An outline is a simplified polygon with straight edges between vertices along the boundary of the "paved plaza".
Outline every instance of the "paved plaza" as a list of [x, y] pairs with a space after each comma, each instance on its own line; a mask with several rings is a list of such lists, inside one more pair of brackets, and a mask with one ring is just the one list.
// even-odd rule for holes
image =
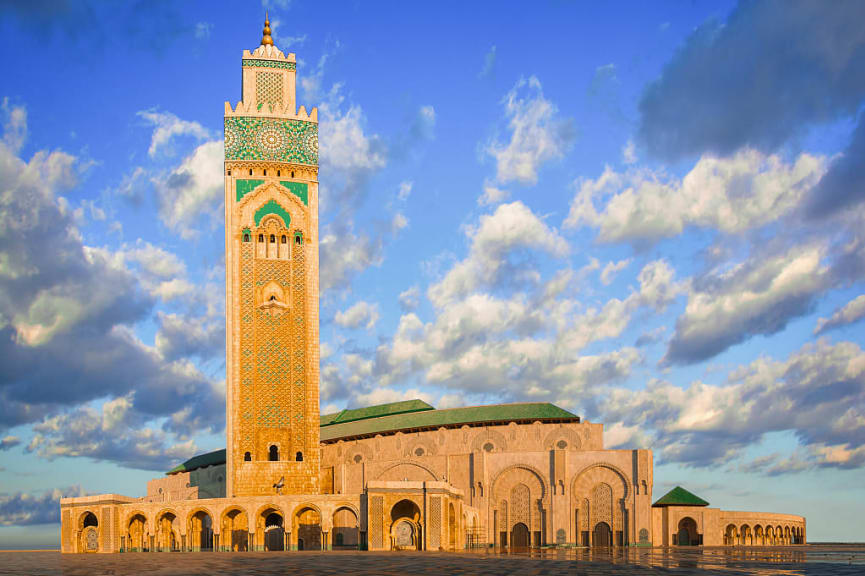
[[82, 576], [141, 574], [156, 576], [181, 575], [323, 575], [403, 576], [420, 575], [470, 575], [485, 576], [517, 574], [524, 576], [542, 575], [677, 574], [774, 575], [865, 575], [865, 546], [816, 546], [785, 548], [701, 548], [683, 549], [653, 548], [601, 551], [582, 550], [527, 552], [522, 554], [405, 552], [380, 553], [364, 552], [214, 553], [169, 553], [60, 556], [60, 552], [0, 552], [0, 575], [45, 576], [53, 575]]

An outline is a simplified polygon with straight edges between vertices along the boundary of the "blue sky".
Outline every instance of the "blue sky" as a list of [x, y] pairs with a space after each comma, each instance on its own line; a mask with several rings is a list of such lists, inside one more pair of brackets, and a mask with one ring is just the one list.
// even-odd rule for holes
[[7, 55], [1, 89], [3, 136], [0, 146], [0, 547], [57, 546], [59, 496], [110, 491], [141, 496], [146, 481], [194, 453], [224, 447], [224, 271], [221, 174], [223, 102], [240, 100], [240, 53], [259, 44], [264, 7], [269, 9], [277, 46], [298, 55], [298, 103], [320, 110], [322, 410], [327, 411], [420, 396], [440, 407], [525, 400], [554, 402], [590, 420], [604, 422], [606, 446], [655, 450], [655, 498], [679, 483], [719, 507], [804, 514], [810, 540], [863, 541], [865, 442], [865, 121], [865, 38], [862, 3], [629, 3], [451, 4], [141, 2], [136, 4], [32, 1], [0, 7], [0, 42]]

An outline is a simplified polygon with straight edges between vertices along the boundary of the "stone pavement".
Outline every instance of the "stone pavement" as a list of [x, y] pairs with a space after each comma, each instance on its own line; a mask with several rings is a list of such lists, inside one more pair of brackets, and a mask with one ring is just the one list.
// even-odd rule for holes
[[215, 576], [243, 574], [267, 576], [272, 575], [353, 575], [372, 576], [465, 575], [492, 576], [516, 574], [527, 576], [542, 575], [594, 576], [642, 574], [795, 575], [865, 575], [865, 546], [829, 547], [809, 547], [773, 548], [636, 549], [605, 551], [533, 551], [522, 554], [472, 553], [422, 553], [406, 552], [384, 553], [358, 552], [208, 553], [115, 554], [111, 555], [61, 555], [57, 552], [0, 552], [0, 575], [31, 576], [84, 576], [140, 574], [150, 576], [199, 575]]

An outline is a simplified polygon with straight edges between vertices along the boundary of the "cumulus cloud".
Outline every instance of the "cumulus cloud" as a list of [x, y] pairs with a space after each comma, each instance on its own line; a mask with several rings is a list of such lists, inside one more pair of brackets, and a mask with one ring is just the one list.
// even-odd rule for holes
[[[197, 122], [183, 120], [168, 112], [160, 112], [154, 109], [138, 111], [137, 115], [155, 127], [148, 152], [149, 156], [153, 158], [160, 152], [168, 154], [173, 154], [172, 144], [174, 139], [186, 136], [199, 141], [210, 137], [210, 132]], [[204, 37], [209, 36], [209, 25], [203, 28], [201, 22], [196, 29], [196, 37]], [[199, 30], [203, 31], [203, 36], [199, 36]]]
[[416, 310], [420, 303], [420, 290], [418, 286], [413, 286], [400, 293], [398, 300], [400, 306], [404, 313]]
[[532, 75], [528, 80], [522, 79], [508, 92], [503, 102], [511, 140], [504, 142], [493, 140], [486, 148], [486, 153], [495, 159], [497, 179], [501, 184], [514, 181], [524, 184], [536, 184], [538, 171], [544, 163], [561, 158], [574, 140], [575, 130], [570, 119], [561, 118], [556, 105], [544, 97], [540, 81]]
[[359, 301], [344, 311], [338, 311], [335, 316], [334, 321], [340, 326], [351, 329], [364, 328], [367, 330], [372, 330], [379, 318], [378, 306], [364, 301]]
[[155, 347], [166, 360], [171, 361], [183, 358], [196, 357], [203, 359], [208, 359], [225, 355], [225, 325], [224, 318], [210, 318], [206, 316], [190, 316], [171, 313], [157, 312], [159, 327], [155, 337]]
[[830, 330], [851, 324], [865, 318], [865, 295], [860, 295], [843, 306], [835, 310], [830, 318], [820, 318], [814, 331], [815, 336]]
[[16, 436], [8, 435], [0, 439], [0, 451], [8, 450], [12, 448], [21, 444], [21, 439]]
[[599, 178], [582, 180], [576, 183], [577, 190], [563, 226], [574, 229], [585, 225], [599, 229], [598, 238], [605, 242], [657, 240], [678, 235], [688, 226], [716, 229], [726, 233], [737, 233], [772, 222], [794, 210], [806, 195], [820, 180], [826, 170], [824, 158], [802, 154], [791, 164], [774, 155], [768, 156], [749, 148], [727, 158], [703, 156], [681, 181], [666, 177], [663, 172], [636, 169], [621, 174], [608, 167]]
[[455, 265], [441, 281], [429, 288], [428, 295], [433, 303], [440, 306], [469, 293], [480, 287], [498, 283], [504, 271], [514, 272], [507, 259], [510, 254], [531, 251], [540, 251], [559, 257], [567, 255], [569, 248], [567, 243], [556, 230], [550, 227], [521, 202], [500, 205], [493, 214], [481, 216], [479, 224], [466, 230], [471, 243], [468, 257]]
[[175, 168], [166, 175], [154, 176], [152, 180], [157, 192], [160, 216], [165, 225], [185, 239], [194, 238], [198, 233], [199, 222], [202, 215], [209, 216], [211, 225], [223, 217], [224, 180], [222, 167], [224, 162], [224, 144], [221, 139], [207, 142], [200, 145]]
[[615, 262], [610, 261], [606, 264], [601, 272], [600, 279], [603, 285], [608, 286], [619, 272], [623, 270], [631, 263], [631, 259], [625, 259]]
[[[603, 415], [608, 425], [619, 423], [649, 431], [659, 461], [682, 463], [695, 466], [713, 466], [742, 457], [744, 448], [759, 441], [766, 433], [788, 431], [794, 433], [805, 450], [798, 456], [801, 462], [786, 461], [786, 469], [812, 467], [857, 468], [865, 464], [865, 355], [855, 343], [843, 342], [834, 345], [822, 341], [807, 344], [784, 360], [760, 358], [731, 372], [723, 385], [711, 385], [696, 381], [684, 388], [653, 379], [643, 390], [611, 389], [608, 394], [599, 397], [598, 412]], [[773, 464], [782, 464], [780, 459], [774, 458], [751, 467], [768, 470]]]
[[694, 282], [685, 311], [676, 322], [676, 331], [668, 346], [664, 362], [675, 364], [686, 364], [705, 360], [755, 335], [771, 335], [783, 329], [789, 321], [810, 311], [816, 299], [832, 282], [831, 268], [825, 260], [826, 248], [815, 243], [794, 247], [780, 254], [761, 254], [729, 270], [709, 274]]
[[[24, 424], [39, 426], [97, 399], [127, 398], [131, 408], [125, 412], [141, 433], [147, 432], [149, 424], [163, 419], [161, 438], [173, 445], [175, 436], [188, 434], [191, 430], [216, 431], [223, 427], [222, 391], [185, 361], [167, 361], [159, 351], [140, 342], [130, 328], [150, 317], [154, 301], [127, 266], [131, 263], [158, 279], [181, 269], [179, 262], [157, 263], [159, 254], [146, 244], [135, 244], [127, 253], [84, 245], [72, 215], [58, 193], [77, 185], [78, 160], [65, 152], [37, 152], [26, 162], [4, 143], [0, 145], [0, 296], [0, 431]], [[50, 427], [41, 431], [41, 446], [63, 446], [63, 426], [52, 432]], [[93, 454], [108, 457], [121, 453], [107, 449]], [[105, 445], [113, 441], [106, 435]]]
[[79, 485], [62, 489], [56, 489], [39, 493], [18, 492], [11, 494], [0, 494], [0, 526], [24, 526], [44, 524], [60, 524], [60, 499], [66, 497], [76, 497], [86, 495]]
[[482, 195], [478, 197], [478, 204], [481, 206], [487, 206], [500, 203], [508, 199], [511, 193], [489, 182], [485, 182]]
[[638, 134], [650, 153], [668, 159], [707, 153], [728, 155], [743, 147], [773, 150], [812, 125], [855, 116], [865, 96], [865, 31], [857, 23], [865, 20], [865, 5], [857, 1], [838, 2], [829, 11], [820, 2], [772, 0], [739, 3], [724, 23], [713, 19], [697, 28], [667, 64], [658, 79], [645, 89], [640, 102], [640, 122]]

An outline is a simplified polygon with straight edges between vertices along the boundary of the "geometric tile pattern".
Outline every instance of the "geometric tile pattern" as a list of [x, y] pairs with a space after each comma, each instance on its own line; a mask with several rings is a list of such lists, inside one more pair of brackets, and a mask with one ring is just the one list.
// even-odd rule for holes
[[282, 74], [275, 72], [269, 72], [257, 71], [255, 75], [256, 93], [256, 101], [259, 105], [264, 104], [277, 104], [281, 106], [283, 103]]
[[243, 59], [241, 64], [245, 67], [255, 67], [281, 69], [294, 70], [296, 69], [296, 63], [292, 62], [285, 62], [269, 60], [249, 59]]
[[318, 123], [308, 121], [249, 117], [226, 117], [224, 121], [225, 161], [265, 161], [288, 162], [312, 165], [318, 165]]

